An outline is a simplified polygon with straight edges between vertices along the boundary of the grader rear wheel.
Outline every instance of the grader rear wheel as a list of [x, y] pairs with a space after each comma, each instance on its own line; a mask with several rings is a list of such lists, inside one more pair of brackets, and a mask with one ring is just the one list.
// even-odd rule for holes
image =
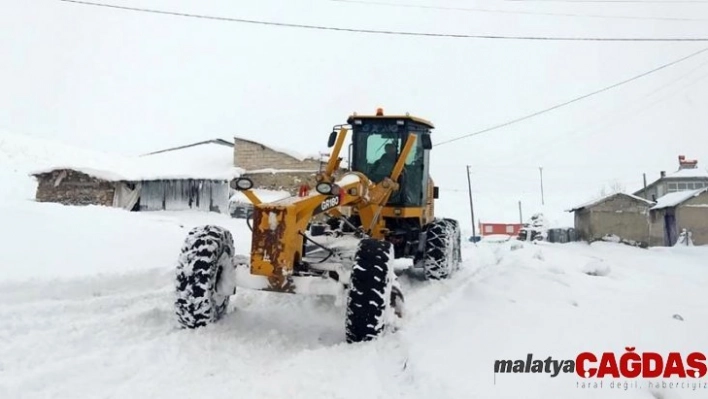
[[437, 219], [428, 226], [426, 233], [426, 239], [424, 263], [424, 272], [426, 279], [433, 280], [448, 279], [454, 272], [458, 270], [461, 259], [461, 243], [460, 230], [457, 221], [450, 219]]

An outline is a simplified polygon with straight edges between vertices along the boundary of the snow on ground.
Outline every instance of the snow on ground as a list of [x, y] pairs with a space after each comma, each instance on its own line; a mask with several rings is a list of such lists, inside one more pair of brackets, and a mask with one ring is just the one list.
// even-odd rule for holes
[[[520, 245], [513, 241], [465, 242], [463, 271], [447, 282], [425, 282], [408, 275], [402, 275], [409, 315], [401, 330], [372, 343], [351, 346], [344, 343], [344, 312], [327, 299], [242, 291], [235, 296], [230, 313], [221, 323], [194, 332], [177, 329], [172, 316], [173, 268], [180, 244], [191, 225], [219, 222], [234, 231], [239, 252], [247, 252], [249, 236], [243, 221], [212, 214], [182, 213], [138, 214], [98, 207], [79, 208], [29, 203], [1, 208], [0, 217], [13, 227], [2, 237], [6, 250], [1, 253], [0, 315], [0, 398], [42, 398], [217, 397], [236, 392], [240, 398], [384, 397], [429, 398], [545, 398], [554, 397], [653, 398], [646, 390], [580, 390], [575, 376], [513, 375], [493, 375], [493, 360], [525, 358], [528, 352], [540, 357], [570, 358], [583, 351], [619, 351], [630, 344], [643, 351], [706, 350], [708, 314], [702, 300], [708, 280], [708, 247], [643, 250], [613, 243]], [[673, 390], [663, 398], [700, 398], [708, 391]]]
[[[708, 346], [708, 309], [703, 305], [708, 281], [708, 247], [640, 249], [613, 243], [532, 244], [503, 239], [484, 240], [476, 245], [463, 241], [464, 268], [449, 281], [427, 282], [409, 274], [401, 275], [408, 313], [400, 331], [367, 344], [349, 345], [344, 342], [344, 311], [328, 299], [240, 290], [234, 298], [228, 315], [220, 323], [193, 332], [177, 329], [172, 312], [174, 265], [182, 242], [191, 226], [210, 223], [226, 226], [235, 234], [237, 252], [248, 252], [250, 233], [243, 221], [212, 213], [176, 212], [134, 213], [103, 207], [72, 207], [27, 201], [30, 191], [7, 190], [0, 202], [3, 250], [0, 259], [0, 398], [153, 398], [237, 396], [241, 398], [510, 398], [604, 398], [649, 399], [706, 398], [708, 389], [672, 389], [652, 394], [646, 387], [621, 389], [578, 389], [576, 376], [494, 374], [494, 360], [524, 359], [529, 352], [538, 358], [569, 359], [584, 351], [623, 353], [625, 346], [636, 346], [638, 351], [705, 351]], [[30, 179], [16, 170], [33, 163], [27, 157], [10, 162], [0, 156], [0, 168], [10, 187], [29, 186]]]

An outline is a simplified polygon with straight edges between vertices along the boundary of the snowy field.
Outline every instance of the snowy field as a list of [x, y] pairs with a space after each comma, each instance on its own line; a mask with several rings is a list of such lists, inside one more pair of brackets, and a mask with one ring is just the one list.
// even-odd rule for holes
[[173, 316], [173, 272], [181, 243], [190, 227], [207, 223], [223, 224], [234, 233], [238, 253], [247, 253], [251, 234], [243, 221], [214, 214], [184, 213], [133, 213], [101, 207], [69, 207], [31, 202], [33, 184], [23, 171], [32, 164], [27, 156], [12, 160], [0, 150], [1, 176], [17, 189], [4, 190], [0, 205], [3, 249], [0, 254], [0, 398], [204, 398], [238, 397], [242, 399], [299, 398], [504, 398], [513, 399], [582, 398], [671, 399], [708, 397], [708, 389], [675, 388], [654, 392], [647, 387], [580, 389], [576, 375], [494, 374], [494, 360], [523, 359], [531, 352], [537, 358], [571, 359], [582, 351], [623, 353], [625, 346], [635, 346], [639, 352], [704, 351], [708, 348], [708, 309], [705, 304], [708, 275], [708, 247], [639, 249], [613, 243], [520, 245], [513, 241], [464, 243], [462, 271], [446, 282], [425, 282], [406, 275], [402, 276], [408, 314], [401, 330], [371, 343], [349, 345], [344, 342], [344, 311], [328, 299], [243, 291], [234, 296], [229, 313], [220, 323], [193, 332], [178, 329]]

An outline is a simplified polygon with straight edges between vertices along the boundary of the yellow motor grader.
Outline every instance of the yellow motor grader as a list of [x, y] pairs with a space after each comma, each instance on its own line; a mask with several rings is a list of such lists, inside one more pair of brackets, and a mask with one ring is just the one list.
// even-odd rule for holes
[[[336, 125], [329, 137], [328, 147], [332, 149], [327, 165], [317, 176], [315, 191], [267, 203], [262, 202], [253, 191], [253, 182], [247, 178], [238, 178], [231, 182], [231, 187], [244, 193], [253, 204], [252, 220], [247, 220], [252, 231], [250, 256], [236, 255], [232, 233], [223, 227], [211, 225], [197, 227], [188, 232], [177, 263], [175, 308], [178, 321], [183, 328], [197, 328], [218, 321], [226, 313], [230, 297], [235, 294], [237, 287], [282, 293], [336, 296], [346, 307], [345, 332], [348, 343], [367, 341], [378, 336], [403, 315], [404, 297], [394, 269], [394, 259], [409, 258], [427, 279], [446, 279], [458, 270], [461, 260], [459, 223], [454, 219], [434, 217], [434, 204], [439, 192], [429, 174], [432, 122], [409, 115], [385, 115], [380, 107], [374, 115], [351, 115], [345, 125]], [[343, 159], [340, 155], [350, 130], [352, 134], [347, 171], [335, 178]], [[325, 223], [314, 222], [324, 217]]]

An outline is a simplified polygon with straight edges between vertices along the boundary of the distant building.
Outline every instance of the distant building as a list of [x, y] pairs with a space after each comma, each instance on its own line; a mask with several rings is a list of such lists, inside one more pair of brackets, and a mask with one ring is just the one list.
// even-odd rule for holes
[[672, 173], [667, 175], [665, 171], [660, 172], [660, 178], [653, 182], [647, 185], [646, 190], [643, 188], [633, 193], [633, 195], [641, 197], [648, 200], [655, 201], [665, 195], [676, 192], [700, 189], [708, 186], [708, 170], [698, 167], [698, 160], [686, 160], [684, 155], [678, 156], [679, 166], [678, 170]]
[[233, 144], [220, 138], [150, 153], [140, 157], [104, 159], [100, 162], [82, 163], [79, 159], [74, 165], [57, 165], [32, 173], [38, 182], [36, 200], [42, 202], [53, 202], [68, 205], [99, 205], [116, 207], [134, 211], [181, 210], [200, 210], [225, 213], [229, 212], [230, 181], [244, 172], [233, 166], [232, 161]]
[[489, 223], [484, 223], [480, 222], [479, 225], [480, 236], [499, 235], [504, 235], [517, 236], [521, 230], [523, 224]]
[[654, 202], [632, 195], [624, 193], [615, 193], [575, 207], [567, 211], [574, 213], [574, 227], [579, 239], [590, 242], [601, 239], [608, 235], [615, 235], [625, 239], [649, 245], [650, 239], [650, 222], [649, 209], [654, 206]]
[[684, 228], [691, 233], [694, 245], [708, 245], [708, 187], [695, 190], [674, 192], [661, 197], [655, 205], [650, 208], [650, 245], [657, 246], [673, 246], [677, 241], [679, 235]]

